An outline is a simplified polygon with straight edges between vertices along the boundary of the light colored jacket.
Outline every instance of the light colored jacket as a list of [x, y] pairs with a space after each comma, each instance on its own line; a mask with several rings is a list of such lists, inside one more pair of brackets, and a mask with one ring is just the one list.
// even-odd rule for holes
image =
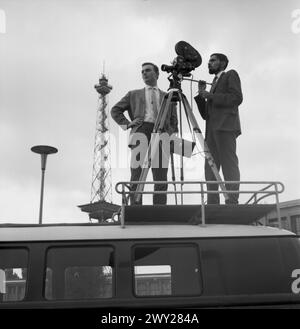
[[[111, 115], [118, 125], [119, 125], [125, 130], [127, 129], [127, 125], [131, 122], [125, 117], [124, 113], [126, 110], [131, 121], [137, 118], [141, 118], [144, 119], [145, 117], [146, 99], [145, 88], [141, 89], [135, 90], [130, 91], [116, 104], [112, 107], [111, 111]], [[164, 131], [170, 135], [178, 131], [178, 123], [176, 105], [177, 104], [171, 103], [170, 109], [167, 114], [166, 120], [164, 126]], [[160, 97], [160, 105], [162, 102], [163, 98], [167, 93], [159, 89]], [[130, 136], [139, 128], [136, 126], [131, 129]], [[128, 139], [131, 140], [131, 138]]]

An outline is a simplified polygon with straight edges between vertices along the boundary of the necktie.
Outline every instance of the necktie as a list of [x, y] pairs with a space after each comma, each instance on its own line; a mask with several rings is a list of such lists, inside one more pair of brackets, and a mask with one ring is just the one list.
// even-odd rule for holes
[[151, 101], [154, 117], [156, 119], [158, 112], [157, 100], [156, 97], [155, 88], [151, 88]]
[[[206, 115], [209, 119], [210, 114], [211, 104], [211, 100], [207, 100], [206, 105], [206, 109], [205, 107], [206, 113]], [[213, 93], [218, 79], [218, 78], [215, 74], [214, 80], [213, 78], [212, 84], [210, 89], [210, 93]]]
[[210, 87], [210, 92], [213, 92], [216, 84], [217, 82], [218, 77], [216, 76], [215, 76], [212, 82], [211, 89]]

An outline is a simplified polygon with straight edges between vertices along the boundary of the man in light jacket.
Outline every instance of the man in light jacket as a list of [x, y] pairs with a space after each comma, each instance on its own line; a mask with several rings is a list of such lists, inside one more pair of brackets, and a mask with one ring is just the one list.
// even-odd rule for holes
[[[145, 88], [130, 91], [116, 104], [111, 108], [111, 116], [124, 130], [131, 129], [129, 141], [129, 146], [132, 150], [131, 167], [131, 181], [138, 181], [142, 171], [141, 165], [136, 166], [135, 163], [141, 160], [141, 154], [136, 154], [134, 151], [142, 141], [136, 140], [135, 136], [144, 136], [147, 142], [146, 149], [150, 143], [151, 135], [161, 102], [166, 93], [157, 87], [157, 82], [159, 75], [159, 69], [155, 64], [149, 62], [142, 64], [142, 77], [145, 84]], [[170, 135], [178, 131], [177, 127], [178, 123], [177, 116], [176, 107], [173, 103], [168, 111], [164, 127], [164, 131]], [[153, 181], [167, 181], [168, 166], [161, 164], [162, 153], [160, 148], [160, 160], [158, 168], [152, 168]], [[153, 194], [153, 204], [166, 204], [167, 198], [166, 194]], [[154, 191], [167, 191], [167, 184], [155, 184]], [[136, 190], [137, 186], [133, 183], [132, 190]], [[135, 203], [132, 196], [131, 198], [131, 204]], [[129, 119], [123, 113], [127, 112]]]

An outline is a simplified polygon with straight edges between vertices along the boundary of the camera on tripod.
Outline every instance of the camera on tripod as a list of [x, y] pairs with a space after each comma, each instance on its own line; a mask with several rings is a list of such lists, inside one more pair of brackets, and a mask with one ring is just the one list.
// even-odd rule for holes
[[161, 70], [172, 74], [176, 79], [180, 75], [183, 77], [188, 77], [192, 74], [190, 72], [202, 64], [202, 59], [200, 55], [197, 50], [192, 47], [191, 45], [184, 41], [179, 41], [175, 46], [175, 50], [178, 56], [173, 60], [171, 65], [162, 64]]

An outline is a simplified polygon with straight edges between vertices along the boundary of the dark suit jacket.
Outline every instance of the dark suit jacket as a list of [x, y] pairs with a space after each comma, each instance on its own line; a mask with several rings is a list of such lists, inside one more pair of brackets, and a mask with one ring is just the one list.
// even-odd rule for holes
[[227, 72], [222, 74], [219, 78], [216, 85], [212, 91], [212, 99], [206, 100], [198, 95], [194, 98], [196, 102], [201, 115], [204, 120], [206, 120], [206, 129], [212, 128], [213, 130], [234, 131], [237, 136], [241, 134], [241, 130], [238, 106], [243, 102], [243, 98], [240, 79], [237, 72], [234, 70], [230, 70]]
[[[111, 115], [114, 120], [125, 130], [127, 129], [127, 125], [131, 122], [125, 117], [124, 112], [127, 111], [131, 121], [136, 118], [140, 118], [144, 119], [145, 115], [146, 99], [145, 92], [145, 88], [141, 89], [130, 91], [116, 104], [112, 107], [111, 111]], [[173, 133], [178, 131], [177, 125], [178, 125], [176, 106], [175, 104], [171, 104], [171, 107], [167, 114], [166, 121], [165, 120], [164, 130], [171, 135]], [[166, 92], [159, 90], [160, 94], [160, 105]], [[131, 130], [130, 134], [132, 135], [138, 128], [138, 126], [134, 126]]]

